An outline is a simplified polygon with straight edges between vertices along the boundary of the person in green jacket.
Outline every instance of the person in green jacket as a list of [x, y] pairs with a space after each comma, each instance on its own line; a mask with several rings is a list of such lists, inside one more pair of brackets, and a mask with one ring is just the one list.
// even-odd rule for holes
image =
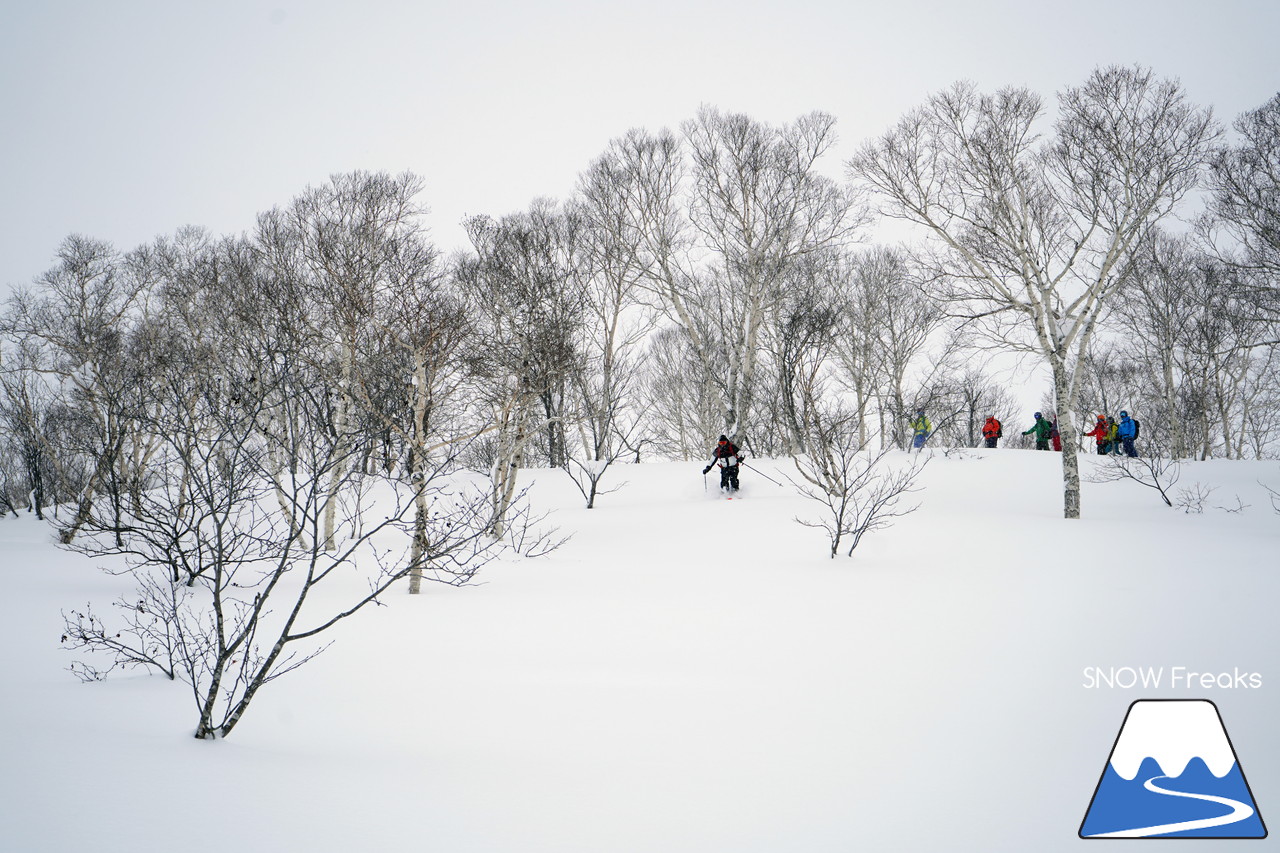
[[926, 441], [932, 432], [932, 424], [926, 416], [924, 410], [920, 409], [910, 423], [913, 433], [912, 449], [919, 451], [922, 449]]
[[1043, 417], [1041, 412], [1034, 412], [1035, 422], [1031, 428], [1021, 434], [1026, 435], [1035, 433], [1036, 450], [1049, 451], [1050, 438], [1053, 428], [1052, 423]]

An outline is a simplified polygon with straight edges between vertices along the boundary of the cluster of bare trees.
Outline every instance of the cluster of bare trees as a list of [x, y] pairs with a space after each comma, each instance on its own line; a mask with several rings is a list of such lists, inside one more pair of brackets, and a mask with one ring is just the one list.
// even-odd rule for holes
[[[335, 428], [364, 427], [363, 464], [414, 479], [444, 442], [471, 435], [465, 461], [490, 472], [494, 534], [501, 534], [522, 464], [564, 468], [592, 506], [614, 461], [649, 453], [686, 458], [703, 454], [709, 436], [722, 431], [759, 454], [805, 454], [823, 406], [836, 399], [854, 420], [860, 447], [905, 446], [911, 412], [927, 409], [939, 443], [974, 445], [986, 414], [1013, 422], [1012, 395], [987, 368], [995, 353], [1021, 353], [1049, 368], [1053, 385], [1047, 402], [1070, 437], [1082, 413], [1126, 407], [1143, 412], [1146, 434], [1176, 456], [1260, 456], [1276, 452], [1276, 341], [1277, 98], [1238, 119], [1234, 144], [1223, 145], [1209, 112], [1188, 103], [1180, 86], [1143, 69], [1112, 67], [1061, 93], [1053, 122], [1038, 95], [1019, 88], [985, 94], [964, 83], [937, 94], [847, 160], [845, 182], [830, 176], [835, 119], [817, 112], [777, 126], [707, 107], [675, 131], [631, 130], [588, 166], [570, 200], [537, 200], [524, 212], [467, 221], [471, 250], [443, 260], [420, 232], [417, 178], [345, 175], [262, 217], [254, 235], [226, 241], [192, 231], [124, 255], [84, 237], [67, 240], [60, 264], [14, 300], [5, 315], [0, 501], [6, 507], [78, 504], [63, 528], [73, 536], [96, 499], [136, 489], [148, 467], [149, 439], [131, 430], [124, 391], [164, 355], [129, 324], [158, 324], [175, 339], [200, 333], [167, 315], [197, 309], [158, 299], [180, 280], [235, 271], [269, 284], [301, 328], [324, 337], [333, 371]], [[921, 241], [906, 247], [863, 246], [876, 212], [917, 226]], [[1194, 233], [1163, 231], [1198, 183], [1209, 202]], [[1074, 441], [1063, 458], [1067, 515], [1077, 514]], [[339, 504], [335, 491], [326, 505], [330, 530]]]
[[[833, 137], [830, 118], [816, 113], [779, 128], [705, 109], [678, 134], [632, 132], [607, 155], [631, 190], [631, 229], [645, 289], [665, 323], [651, 340], [646, 383], [653, 441], [667, 454], [694, 456], [717, 428], [764, 454], [807, 454], [825, 404], [839, 400], [841, 424], [852, 416], [861, 447], [905, 446], [910, 413], [927, 409], [940, 442], [974, 446], [986, 414], [1013, 423], [1012, 394], [985, 368], [995, 354], [1012, 352], [1048, 369], [1053, 383], [1044, 408], [1055, 413], [1063, 436], [1064, 514], [1079, 516], [1078, 427], [1086, 411], [1142, 411], [1147, 445], [1176, 456], [1265, 456], [1277, 451], [1276, 342], [1277, 100], [1239, 119], [1235, 146], [1223, 146], [1211, 112], [1189, 103], [1180, 85], [1140, 68], [1111, 67], [1060, 93], [1052, 122], [1040, 97], [1022, 88], [985, 94], [964, 83], [936, 95], [846, 162], [850, 185], [830, 181], [817, 168]], [[871, 200], [882, 214], [914, 225], [922, 239], [907, 248], [859, 247]], [[1197, 232], [1170, 237], [1189, 196], [1199, 187], [1211, 200]]]
[[524, 536], [525, 510], [509, 490], [498, 507], [489, 478], [470, 476], [461, 459], [493, 425], [472, 405], [491, 378], [492, 350], [481, 337], [472, 300], [422, 233], [417, 177], [354, 173], [338, 177], [261, 216], [252, 235], [221, 239], [190, 228], [124, 255], [101, 242], [75, 237], [63, 243], [56, 266], [13, 299], [2, 318], [5, 423], [20, 452], [4, 458], [10, 509], [25, 501], [41, 516], [53, 505], [61, 542], [86, 554], [120, 558], [106, 564], [135, 578], [137, 588], [116, 602], [117, 616], [108, 620], [87, 608], [68, 615], [65, 642], [74, 649], [105, 654], [78, 666], [84, 677], [97, 677], [119, 666], [147, 665], [190, 684], [199, 714], [197, 737], [226, 736], [260, 688], [314, 655], [317, 635], [363, 608], [403, 579], [417, 593], [423, 580], [463, 584], [508, 541], [500, 534], [515, 525], [525, 549], [537, 551], [539, 540]]
[[1274, 458], [1280, 433], [1280, 284], [1280, 99], [1279, 95], [1235, 120], [1236, 142], [1213, 149], [1204, 186], [1209, 201], [1192, 234], [1152, 233], [1136, 255], [1122, 300], [1116, 307], [1115, 325], [1121, 330], [1112, 363], [1095, 372], [1093, 399], [1121, 393], [1151, 415], [1161, 443], [1172, 458]]
[[[518, 472], [533, 465], [564, 469], [593, 507], [618, 460], [699, 457], [720, 431], [756, 454], [794, 456], [800, 480], [830, 503], [834, 541], [866, 528], [847, 521], [866, 471], [849, 456], [907, 445], [911, 413], [927, 410], [939, 445], [977, 446], [986, 415], [1016, 423], [1013, 396], [988, 365], [1006, 352], [1048, 368], [1063, 445], [1064, 515], [1080, 515], [1076, 444], [1081, 414], [1127, 408], [1143, 417], [1143, 437], [1171, 457], [1274, 456], [1279, 448], [1280, 96], [1238, 119], [1229, 145], [1208, 111], [1188, 103], [1181, 87], [1142, 68], [1108, 68], [1060, 93], [1052, 121], [1039, 95], [1020, 88], [985, 94], [963, 83], [935, 95], [831, 173], [835, 119], [815, 112], [777, 126], [707, 107], [675, 131], [634, 130], [614, 141], [583, 173], [571, 199], [533, 201], [527, 211], [468, 219], [469, 249], [444, 258], [423, 232], [422, 181], [413, 175], [342, 174], [261, 216], [250, 234], [222, 238], [192, 227], [126, 253], [88, 237], [68, 237], [51, 269], [13, 297], [0, 315], [0, 512], [53, 513], [63, 543], [95, 553], [115, 553], [148, 578], [136, 601], [122, 602], [136, 639], [120, 649], [95, 614], [68, 618], [70, 642], [114, 649], [115, 663], [154, 665], [196, 686], [203, 734], [227, 733], [258, 686], [290, 666], [290, 646], [359, 608], [402, 577], [416, 593], [423, 579], [465, 582], [501, 541], [537, 551], [548, 543], [527, 537]], [[302, 606], [313, 584], [350, 578], [365, 571], [350, 607], [326, 616]], [[877, 213], [913, 225], [921, 239], [905, 247], [864, 244]], [[1195, 228], [1174, 233], [1186, 200], [1198, 187], [1207, 202]], [[184, 645], [204, 625], [199, 654]]]
[[1112, 412], [1125, 407], [1142, 411], [1153, 428], [1149, 437], [1167, 455], [1177, 459], [1236, 458], [1263, 458], [1275, 454], [1280, 428], [1280, 354], [1275, 343], [1276, 325], [1259, 312], [1261, 306], [1240, 289], [1236, 272], [1195, 245], [1191, 237], [1156, 232], [1137, 255], [1122, 298], [1117, 301], [1112, 319], [1118, 333], [1107, 350], [1097, 346], [1086, 356], [1082, 400], [1098, 412]]
[[[612, 463], [648, 452], [681, 459], [704, 454], [708, 437], [722, 431], [759, 454], [805, 454], [823, 405], [837, 400], [853, 419], [860, 447], [906, 446], [910, 413], [926, 408], [940, 444], [975, 445], [986, 414], [1016, 423], [1012, 394], [987, 367], [996, 353], [1022, 353], [1050, 369], [1053, 386], [1045, 402], [1069, 437], [1084, 413], [1126, 407], [1143, 413], [1145, 436], [1176, 457], [1273, 455], [1280, 418], [1276, 384], [1278, 98], [1238, 119], [1234, 144], [1221, 146], [1210, 112], [1188, 104], [1180, 86], [1140, 68], [1106, 68], [1060, 94], [1054, 122], [1037, 94], [1018, 88], [985, 94], [964, 83], [938, 93], [848, 160], [844, 182], [829, 175], [835, 121], [820, 112], [777, 126], [707, 107], [675, 131], [631, 130], [588, 166], [570, 200], [536, 200], [524, 213], [469, 219], [470, 250], [442, 260], [420, 232], [416, 177], [342, 176], [262, 218], [255, 235], [225, 242], [192, 231], [124, 255], [86, 238], [69, 238], [60, 264], [14, 300], [6, 314], [0, 501], [6, 509], [78, 503], [64, 527], [72, 536], [98, 495], [112, 500], [145, 472], [150, 446], [129, 430], [120, 390], [149, 373], [147, 344], [124, 328], [134, 317], [161, 317], [160, 280], [197, 274], [200, 250], [286, 291], [299, 326], [330, 338], [336, 425], [365, 427], [364, 463], [414, 478], [440, 443], [472, 435], [465, 460], [494, 483], [492, 533], [501, 534], [523, 464], [566, 469], [593, 506]], [[875, 212], [917, 225], [922, 240], [905, 248], [863, 244]], [[1193, 233], [1164, 231], [1198, 181], [1209, 203]], [[1077, 514], [1074, 441], [1063, 459], [1066, 514]]]
[[[687, 459], [705, 453], [707, 438], [722, 431], [762, 455], [805, 453], [814, 415], [824, 401], [850, 398], [862, 446], [879, 443], [905, 447], [907, 415], [923, 405], [937, 405], [953, 413], [947, 427], [963, 428], [965, 400], [984, 396], [991, 382], [964, 361], [941, 302], [924, 289], [918, 268], [904, 251], [882, 246], [862, 247], [871, 218], [864, 193], [831, 179], [820, 168], [835, 139], [832, 117], [817, 112], [776, 128], [743, 116], [704, 109], [679, 133], [634, 131], [614, 143], [593, 168], [593, 175], [609, 175], [627, 202], [616, 222], [635, 272], [637, 300], [658, 328], [647, 337], [638, 395], [646, 410], [643, 435], [659, 454]], [[1004, 402], [983, 398], [982, 406]]]
[[[932, 238], [917, 256], [945, 303], [968, 317], [971, 329], [1006, 348], [1026, 350], [1044, 359], [1052, 373], [1059, 427], [1064, 434], [1074, 435], [1084, 357], [1101, 330], [1099, 321], [1125, 286], [1135, 252], [1152, 231], [1194, 186], [1217, 133], [1208, 111], [1189, 106], [1180, 87], [1141, 69], [1111, 68], [1095, 72], [1085, 83], [1059, 95], [1058, 116], [1049, 133], [1042, 135], [1043, 102], [1025, 89], [1007, 89], [988, 96], [963, 83], [933, 97], [881, 139], [869, 144], [849, 163], [852, 172], [872, 184], [887, 200], [891, 213], [923, 227]], [[1079, 517], [1079, 480], [1075, 443], [1067, 441], [1063, 454], [1065, 516]]]

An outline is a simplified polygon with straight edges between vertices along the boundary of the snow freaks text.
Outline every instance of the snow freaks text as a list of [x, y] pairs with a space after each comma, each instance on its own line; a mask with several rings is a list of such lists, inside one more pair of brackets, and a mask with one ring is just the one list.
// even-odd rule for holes
[[1089, 666], [1084, 668], [1082, 686], [1086, 689], [1129, 689], [1139, 687], [1146, 689], [1178, 689], [1211, 690], [1260, 689], [1263, 685], [1262, 673], [1243, 671], [1235, 666], [1229, 671], [1199, 671], [1183, 666], [1158, 667], [1142, 666]]

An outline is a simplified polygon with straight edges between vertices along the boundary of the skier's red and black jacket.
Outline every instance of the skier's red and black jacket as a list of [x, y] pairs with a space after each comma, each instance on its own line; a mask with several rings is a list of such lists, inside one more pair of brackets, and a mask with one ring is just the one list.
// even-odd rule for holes
[[741, 460], [741, 455], [737, 447], [730, 441], [727, 440], [719, 443], [713, 451], [712, 463], [721, 467], [736, 467]]

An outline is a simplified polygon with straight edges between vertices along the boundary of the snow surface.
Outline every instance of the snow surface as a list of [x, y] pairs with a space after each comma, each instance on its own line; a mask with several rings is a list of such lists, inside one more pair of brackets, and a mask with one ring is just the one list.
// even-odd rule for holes
[[1231, 745], [1213, 704], [1207, 701], [1141, 701], [1133, 706], [1127, 717], [1111, 758], [1111, 763], [1118, 775], [1127, 780], [1132, 780], [1137, 776], [1144, 758], [1154, 758], [1164, 774], [1171, 777], [1181, 776], [1189, 762], [1196, 757], [1203, 759], [1213, 775], [1220, 778], [1226, 775], [1236, 763]]
[[[49, 530], [29, 518], [0, 520], [0, 633], [0, 738], [0, 849], [7, 851], [438, 851], [442, 853], [842, 851], [1075, 851], [1076, 833], [1131, 701], [1142, 698], [1201, 698], [1217, 702], [1264, 819], [1280, 807], [1280, 672], [1275, 610], [1280, 597], [1280, 522], [1258, 480], [1280, 489], [1280, 463], [1185, 464], [1181, 483], [1218, 487], [1203, 515], [1183, 515], [1134, 482], [1084, 485], [1082, 521], [1063, 521], [1057, 454], [998, 450], [931, 459], [920, 511], [865, 539], [853, 558], [829, 559], [823, 534], [793, 522], [817, 507], [745, 470], [741, 502], [705, 494], [700, 462], [611, 467], [605, 483], [629, 483], [589, 512], [563, 472], [531, 472], [534, 499], [573, 540], [547, 558], [494, 564], [468, 589], [431, 585], [422, 596], [396, 595], [334, 629], [332, 649], [262, 692], [230, 739], [196, 742], [191, 696], [183, 685], [139, 674], [84, 686], [65, 671], [73, 656], [59, 649], [62, 611], [94, 601], [101, 612], [127, 585], [52, 545]], [[1240, 669], [1262, 675], [1259, 689], [1097, 688], [1085, 667], [1185, 666], [1200, 673]], [[751, 462], [777, 480], [785, 463]], [[1218, 510], [1238, 496], [1249, 508], [1238, 514]]]

